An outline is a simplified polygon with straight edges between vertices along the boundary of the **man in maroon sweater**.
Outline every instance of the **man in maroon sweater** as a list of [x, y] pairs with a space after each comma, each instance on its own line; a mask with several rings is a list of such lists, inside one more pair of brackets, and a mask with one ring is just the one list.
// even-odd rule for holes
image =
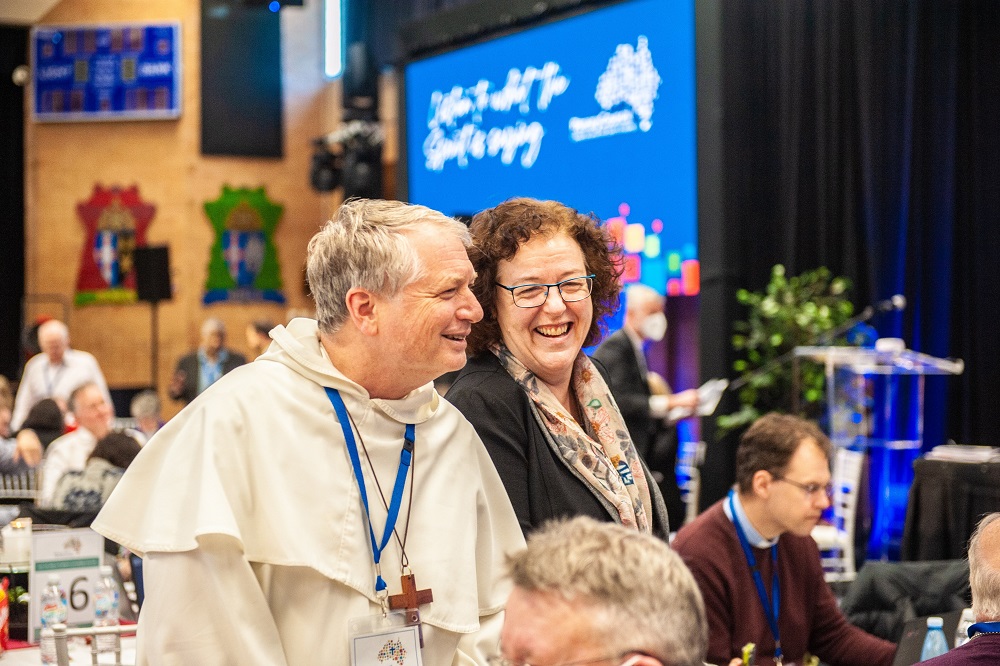
[[819, 552], [809, 533], [830, 503], [830, 440], [813, 424], [797, 417], [771, 413], [758, 419], [743, 435], [736, 453], [737, 488], [680, 531], [672, 545], [690, 567], [704, 598], [709, 627], [709, 647], [707, 661], [723, 665], [740, 656], [746, 643], [756, 644], [756, 664], [804, 664], [811, 654], [831, 666], [890, 666], [897, 646], [850, 625], [838, 609], [836, 599], [824, 579]]
[[994, 666], [1000, 663], [1000, 513], [993, 513], [986, 516], [979, 524], [969, 543], [970, 584], [972, 595], [972, 607], [977, 621], [968, 631], [972, 638], [962, 646], [936, 658], [921, 663], [927, 666]]

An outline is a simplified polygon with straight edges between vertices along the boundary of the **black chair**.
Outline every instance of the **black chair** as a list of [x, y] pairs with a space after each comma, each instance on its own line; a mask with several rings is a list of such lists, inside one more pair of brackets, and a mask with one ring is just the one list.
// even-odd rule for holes
[[970, 607], [969, 565], [966, 559], [922, 562], [865, 562], [842, 600], [841, 609], [850, 622], [872, 634], [898, 643], [907, 621], [923, 616], [935, 615]]

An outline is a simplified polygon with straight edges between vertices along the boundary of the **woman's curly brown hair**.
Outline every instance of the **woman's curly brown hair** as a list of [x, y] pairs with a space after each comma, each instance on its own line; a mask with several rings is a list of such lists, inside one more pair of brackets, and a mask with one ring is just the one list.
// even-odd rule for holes
[[502, 335], [497, 319], [497, 290], [496, 283], [499, 262], [513, 258], [523, 244], [538, 236], [546, 236], [561, 232], [575, 240], [583, 251], [587, 272], [595, 274], [591, 296], [594, 314], [583, 346], [595, 345], [601, 337], [604, 316], [618, 309], [622, 266], [620, 247], [614, 242], [595, 216], [583, 214], [558, 202], [516, 197], [474, 216], [470, 225], [473, 241], [468, 253], [477, 275], [473, 290], [484, 311], [483, 319], [473, 326], [468, 340], [469, 354], [476, 354], [501, 341]]

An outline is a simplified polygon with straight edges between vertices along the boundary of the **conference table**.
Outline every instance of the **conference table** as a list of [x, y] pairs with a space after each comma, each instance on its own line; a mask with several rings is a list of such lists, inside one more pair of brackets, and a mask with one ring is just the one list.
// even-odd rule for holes
[[901, 547], [901, 560], [937, 560], [960, 559], [965, 557], [969, 538], [978, 522], [984, 514], [1000, 511], [1000, 462], [982, 462], [974, 463], [920, 458], [914, 462], [914, 479], [910, 490]]
[[[38, 666], [42, 663], [40, 650], [36, 645], [35, 647], [6, 651], [0, 659], [1, 666]], [[76, 666], [88, 665], [92, 663], [90, 647], [81, 640], [71, 640], [69, 644], [70, 663]], [[135, 636], [122, 637], [122, 643], [121, 664], [135, 664]], [[101, 654], [99, 658], [99, 664], [114, 664], [114, 654]]]

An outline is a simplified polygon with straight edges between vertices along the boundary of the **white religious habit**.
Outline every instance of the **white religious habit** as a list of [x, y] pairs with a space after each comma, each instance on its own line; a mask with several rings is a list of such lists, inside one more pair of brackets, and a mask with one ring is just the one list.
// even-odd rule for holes
[[[155, 435], [132, 464], [93, 525], [96, 531], [144, 556], [145, 600], [139, 623], [138, 664], [349, 665], [348, 621], [379, 613], [369, 529], [340, 425], [324, 387], [338, 389], [364, 444], [360, 457], [376, 539], [380, 540], [387, 513], [374, 480], [388, 503], [399, 464], [406, 424], [415, 423], [414, 457], [396, 527], [418, 589], [431, 589], [434, 600], [419, 607], [424, 642], [423, 663], [430, 666], [481, 664], [497, 649], [503, 606], [511, 588], [504, 576], [505, 556], [524, 547], [521, 531], [498, 474], [471, 424], [429, 384], [398, 400], [373, 399], [334, 367], [319, 341], [316, 322], [300, 318], [271, 332], [274, 343], [266, 354], [224, 376]], [[401, 594], [401, 548], [394, 537], [382, 553], [381, 570], [391, 595]]]
[[73, 391], [84, 383], [94, 382], [104, 395], [109, 407], [113, 404], [104, 376], [94, 356], [86, 352], [67, 348], [60, 364], [52, 364], [46, 354], [40, 353], [32, 357], [26, 364], [16, 396], [10, 424], [12, 432], [19, 429], [33, 406], [45, 398], [52, 398], [66, 402]]

